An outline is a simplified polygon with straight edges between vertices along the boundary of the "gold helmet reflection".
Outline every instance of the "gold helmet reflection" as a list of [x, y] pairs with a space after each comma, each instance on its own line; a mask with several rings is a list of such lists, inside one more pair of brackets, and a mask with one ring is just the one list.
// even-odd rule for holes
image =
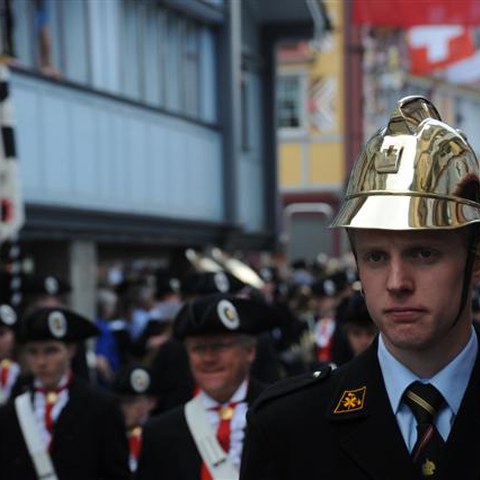
[[480, 221], [480, 205], [479, 162], [471, 147], [461, 133], [443, 122], [434, 105], [428, 100], [419, 96], [410, 96], [400, 100], [386, 127], [375, 134], [365, 146], [351, 173], [344, 202], [337, 216], [332, 223], [331, 227], [366, 228], [396, 230], [457, 228]]

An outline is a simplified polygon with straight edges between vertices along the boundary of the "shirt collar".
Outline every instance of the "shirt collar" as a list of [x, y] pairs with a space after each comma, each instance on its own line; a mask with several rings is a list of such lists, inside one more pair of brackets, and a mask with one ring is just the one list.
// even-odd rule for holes
[[[248, 380], [244, 380], [238, 388], [230, 399], [224, 404], [233, 403], [231, 402], [238, 403], [244, 401], [247, 395], [248, 384]], [[199, 393], [199, 395], [203, 404], [206, 409], [211, 409], [221, 405], [221, 404], [208, 395], [205, 391], [201, 390]]]
[[[62, 389], [66, 388], [67, 386], [70, 382], [72, 378], [72, 374], [71, 371], [67, 371], [61, 378], [58, 384], [53, 390]], [[43, 384], [37, 379], [34, 379], [34, 388], [43, 389], [45, 388]]]
[[396, 415], [399, 408], [402, 397], [405, 390], [412, 382], [417, 381], [428, 382], [432, 384], [441, 392], [447, 403], [455, 415], [457, 414], [474, 365], [478, 350], [478, 343], [477, 336], [472, 328], [471, 336], [467, 344], [461, 352], [447, 365], [440, 371], [431, 378], [421, 379], [393, 356], [387, 349], [385, 345], [381, 334], [379, 335], [378, 350], [378, 358], [388, 396], [393, 410]]

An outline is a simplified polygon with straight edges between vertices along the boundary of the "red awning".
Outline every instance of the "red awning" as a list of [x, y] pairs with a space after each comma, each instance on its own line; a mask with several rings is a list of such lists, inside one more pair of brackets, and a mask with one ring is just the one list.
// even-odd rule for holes
[[476, 26], [480, 25], [480, 0], [354, 0], [354, 24], [366, 24], [378, 26], [403, 27], [409, 27], [417, 25], [461, 25]]

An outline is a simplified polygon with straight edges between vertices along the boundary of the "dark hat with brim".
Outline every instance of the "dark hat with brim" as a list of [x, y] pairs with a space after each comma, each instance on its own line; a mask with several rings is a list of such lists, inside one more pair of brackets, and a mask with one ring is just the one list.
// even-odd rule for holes
[[49, 340], [56, 340], [66, 342], [74, 342], [84, 340], [97, 335], [101, 332], [91, 321], [79, 314], [70, 310], [54, 307], [56, 308], [44, 308], [36, 310], [25, 316], [21, 321], [19, 332], [19, 341], [23, 342]]
[[34, 274], [30, 275], [26, 275], [24, 281], [23, 290], [25, 294], [40, 295], [61, 295], [71, 291], [70, 285], [65, 281], [53, 275], [45, 275]]
[[205, 295], [223, 293], [236, 293], [248, 285], [246, 284], [228, 272], [224, 271], [218, 272], [196, 272], [189, 275], [182, 280], [181, 285], [181, 293], [189, 295]]
[[218, 294], [200, 297], [186, 303], [179, 312], [174, 323], [174, 336], [182, 341], [185, 337], [232, 333], [255, 335], [274, 328], [278, 321], [277, 311], [272, 307], [263, 301], [240, 298], [226, 294]]
[[19, 293], [23, 296], [30, 295], [61, 295], [71, 291], [70, 285], [66, 282], [55, 276], [51, 275], [26, 274], [22, 273], [15, 275], [9, 272], [0, 271], [0, 302], [9, 303], [15, 292]]
[[348, 276], [346, 270], [340, 270], [342, 271], [337, 271], [317, 281], [312, 285], [311, 289], [313, 294], [318, 297], [333, 297], [341, 293], [350, 284]]
[[142, 365], [130, 365], [120, 371], [116, 376], [112, 385], [112, 391], [117, 394], [122, 395], [131, 395], [135, 396], [140, 395], [147, 395], [152, 394], [152, 376], [150, 370]]

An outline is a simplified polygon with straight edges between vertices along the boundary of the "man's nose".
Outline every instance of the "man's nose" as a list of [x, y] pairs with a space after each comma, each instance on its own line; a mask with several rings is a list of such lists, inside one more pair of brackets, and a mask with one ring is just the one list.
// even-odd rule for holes
[[392, 293], [398, 294], [399, 293], [405, 293], [413, 290], [413, 279], [411, 273], [411, 266], [406, 262], [400, 258], [392, 258], [390, 262], [387, 281], [387, 290]]
[[44, 365], [47, 361], [47, 355], [43, 354], [37, 354], [36, 359], [37, 364], [42, 365]]

